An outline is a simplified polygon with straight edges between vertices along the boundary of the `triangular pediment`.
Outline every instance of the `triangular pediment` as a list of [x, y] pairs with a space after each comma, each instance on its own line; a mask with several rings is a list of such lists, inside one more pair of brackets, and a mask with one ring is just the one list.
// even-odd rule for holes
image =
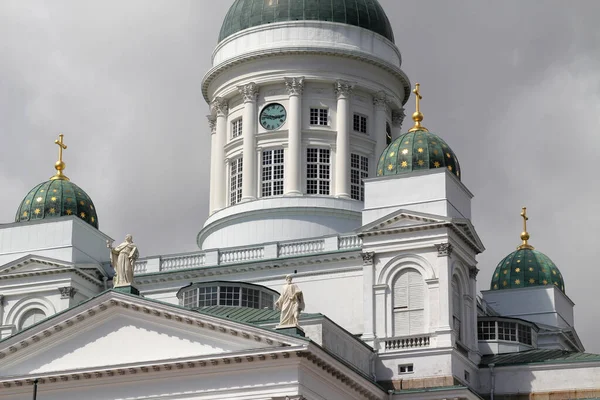
[[241, 324], [135, 296], [109, 291], [80, 305], [48, 319], [22, 332], [0, 342], [0, 376], [36, 374], [110, 367], [142, 362], [149, 363], [172, 359], [235, 353], [246, 350], [287, 346], [303, 343], [302, 339], [296, 339], [261, 328]]
[[379, 219], [361, 227], [358, 232], [362, 233], [400, 229], [407, 229], [433, 225], [446, 224], [452, 221], [451, 219], [446, 217], [435, 215], [400, 209]]
[[28, 255], [10, 262], [4, 265], [0, 266], [0, 279], [5, 279], [25, 276], [50, 274], [73, 271], [86, 278], [95, 281], [95, 283], [102, 283], [98, 279], [104, 274], [101, 266], [89, 264], [78, 266], [72, 263], [45, 257], [33, 255]]

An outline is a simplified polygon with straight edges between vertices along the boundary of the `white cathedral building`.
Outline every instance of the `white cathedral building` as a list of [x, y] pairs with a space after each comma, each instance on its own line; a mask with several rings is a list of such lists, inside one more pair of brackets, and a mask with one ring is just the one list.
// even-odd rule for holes
[[[377, 0], [235, 0], [224, 20], [210, 69], [203, 79], [202, 92], [210, 108], [206, 133], [211, 139], [210, 182], [210, 215], [197, 235], [198, 252], [151, 256], [142, 248], [131, 286], [114, 288], [108, 245], [113, 240], [99, 228], [99, 217], [111, 210], [95, 210], [92, 198], [65, 175], [63, 136], [57, 142], [60, 154], [54, 177], [35, 186], [16, 207], [15, 222], [0, 225], [0, 396], [1, 400], [128, 399], [307, 399], [571, 399], [600, 398], [600, 355], [586, 353], [574, 326], [574, 306], [557, 266], [529, 244], [526, 209], [521, 210], [524, 224], [520, 245], [497, 264], [491, 282], [477, 282], [477, 255], [485, 250], [471, 219], [471, 193], [461, 181], [459, 158], [442, 138], [426, 129], [420, 108], [423, 92], [401, 69], [402, 57], [394, 42], [392, 25]], [[274, 304], [288, 274], [303, 292], [305, 305], [297, 328], [277, 329], [281, 318]], [[402, 129], [405, 105], [413, 113], [409, 127]]]

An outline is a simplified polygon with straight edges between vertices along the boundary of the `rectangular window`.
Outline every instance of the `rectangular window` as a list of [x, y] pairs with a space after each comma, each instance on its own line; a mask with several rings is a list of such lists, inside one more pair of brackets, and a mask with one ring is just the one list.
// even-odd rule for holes
[[283, 195], [284, 189], [284, 149], [278, 149], [274, 150], [263, 151], [262, 156], [262, 197], [268, 197], [272, 196]]
[[326, 108], [311, 108], [310, 111], [310, 125], [325, 126], [329, 125], [328, 124], [328, 109]]
[[531, 327], [519, 324], [518, 327], [518, 341], [523, 344], [532, 345], [532, 338]]
[[226, 306], [240, 306], [240, 287], [225, 287], [221, 286], [219, 296], [219, 305]]
[[218, 304], [217, 299], [217, 293], [218, 287], [202, 287], [198, 289], [199, 293], [199, 297], [198, 306], [201, 307], [213, 306]]
[[197, 307], [198, 303], [198, 294], [197, 289], [193, 289], [183, 293], [183, 306], [186, 307], [190, 308]]
[[408, 364], [404, 365], [400, 365], [398, 366], [398, 370], [399, 374], [406, 374], [411, 373], [414, 371], [414, 367], [413, 364]]
[[498, 321], [498, 340], [502, 340], [517, 342], [516, 331], [516, 323], [506, 322], [502, 322]]
[[265, 308], [269, 309], [273, 309], [273, 296], [267, 293], [263, 292], [261, 292], [261, 308], [265, 309]]
[[232, 122], [231, 139], [237, 138], [238, 137], [242, 135], [242, 118], [238, 118]]
[[353, 119], [353, 131], [358, 132], [366, 134], [367, 132], [367, 117], [359, 114], [354, 114]]
[[259, 290], [247, 288], [242, 288], [241, 305], [243, 307], [255, 308], [259, 308], [260, 293]]
[[242, 197], [242, 158], [240, 157], [232, 160], [230, 164], [230, 205], [234, 205], [240, 202]]
[[364, 184], [363, 179], [368, 178], [368, 157], [361, 156], [356, 154], [351, 154], [351, 199], [357, 200], [364, 201]]
[[307, 151], [307, 194], [313, 194], [330, 195], [330, 149], [323, 149], [309, 148]]
[[495, 321], [478, 321], [478, 340], [496, 340], [496, 330]]

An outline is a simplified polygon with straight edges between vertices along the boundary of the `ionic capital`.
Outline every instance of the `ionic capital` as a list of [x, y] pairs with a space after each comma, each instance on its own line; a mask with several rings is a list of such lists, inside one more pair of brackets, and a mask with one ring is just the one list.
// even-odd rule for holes
[[252, 102], [256, 102], [259, 92], [259, 87], [253, 82], [250, 83], [245, 85], [239, 86], [237, 88], [239, 92], [242, 96], [244, 103]]
[[303, 94], [304, 86], [304, 77], [287, 77], [285, 78], [284, 78], [287, 91], [288, 91], [289, 96], [300, 96]]
[[338, 99], [341, 98], [349, 98], [352, 93], [354, 89], [354, 84], [350, 82], [342, 80], [339, 80], [335, 82], [334, 86], [334, 90], [336, 95]]
[[382, 91], [374, 95], [373, 100], [373, 106], [374, 104], [376, 110], [384, 111], [388, 112], [388, 108], [387, 95]]
[[435, 245], [438, 252], [438, 257], [447, 257], [451, 255], [453, 249], [451, 244], [449, 243], [440, 243], [442, 244], [437, 244]]
[[61, 295], [61, 299], [66, 299], [73, 298], [77, 291], [77, 289], [72, 287], [60, 287], [59, 290]]

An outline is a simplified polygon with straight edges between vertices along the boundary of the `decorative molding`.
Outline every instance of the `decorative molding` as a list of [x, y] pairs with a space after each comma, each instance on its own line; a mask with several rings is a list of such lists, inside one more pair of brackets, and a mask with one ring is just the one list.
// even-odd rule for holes
[[335, 82], [334, 87], [334, 91], [338, 99], [341, 98], [346, 98], [350, 97], [354, 89], [354, 84], [348, 81], [340, 80], [339, 80]]
[[[0, 295], [0, 307], [4, 306], [4, 301], [5, 297], [4, 295]], [[1, 320], [0, 322], [2, 322]]]
[[438, 257], [446, 257], [450, 256], [453, 250], [453, 246], [449, 243], [440, 243], [442, 244], [437, 244], [435, 245], [438, 252]]
[[363, 265], [373, 265], [375, 253], [373, 252], [362, 252], [360, 254], [363, 260]]
[[284, 78], [287, 91], [290, 96], [300, 96], [303, 94], [304, 86], [304, 77], [288, 77]]
[[239, 86], [237, 88], [239, 92], [242, 96], [244, 103], [252, 102], [256, 102], [259, 92], [259, 87], [253, 82], [250, 83], [245, 85]]
[[376, 93], [373, 98], [373, 104], [376, 110], [378, 110], [388, 112], [389, 109], [387, 96], [384, 91], [379, 91], [381, 92]]
[[216, 97], [211, 103], [210, 106], [212, 111], [215, 112], [217, 117], [220, 117], [227, 116], [229, 111], [228, 102], [224, 99], [220, 97]]
[[470, 267], [469, 270], [469, 277], [472, 279], [476, 279], [477, 276], [480, 270], [476, 267]]
[[207, 115], [207, 116], [209, 127], [211, 134], [215, 134], [216, 132], [216, 117], [211, 115]]
[[402, 128], [402, 125], [404, 120], [406, 116], [404, 107], [400, 109], [392, 111], [392, 123], [393, 127], [400, 129]]
[[73, 287], [60, 287], [59, 290], [61, 295], [61, 299], [71, 299], [73, 298], [77, 291], [77, 289]]

